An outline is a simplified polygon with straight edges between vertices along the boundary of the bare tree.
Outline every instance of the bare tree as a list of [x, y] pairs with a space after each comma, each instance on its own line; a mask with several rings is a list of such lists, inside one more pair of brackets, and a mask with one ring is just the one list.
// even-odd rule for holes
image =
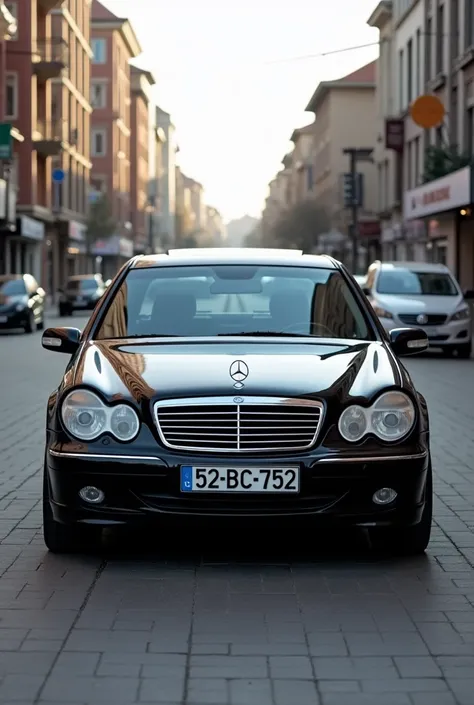
[[317, 244], [319, 236], [329, 231], [331, 226], [330, 218], [326, 209], [315, 201], [308, 200], [297, 204], [285, 211], [270, 231], [269, 236], [273, 246], [277, 247], [301, 249], [305, 252], [311, 252]]

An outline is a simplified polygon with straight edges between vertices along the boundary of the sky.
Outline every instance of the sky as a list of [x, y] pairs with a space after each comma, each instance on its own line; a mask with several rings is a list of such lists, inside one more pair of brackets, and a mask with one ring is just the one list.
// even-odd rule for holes
[[179, 147], [179, 163], [184, 172], [204, 185], [206, 202], [219, 209], [226, 221], [248, 214], [259, 218], [268, 190], [268, 183], [282, 166], [280, 161], [291, 146], [289, 139], [294, 128], [312, 122], [314, 116], [304, 110], [319, 82], [339, 78], [377, 57], [378, 47], [374, 46], [320, 56], [324, 53], [377, 42], [378, 30], [367, 27], [367, 21], [378, 0], [240, 0], [234, 3], [229, 0], [102, 0], [103, 4], [120, 17], [127, 17], [132, 23], [144, 51], [135, 64], [153, 72], [156, 81], [155, 100], [165, 110], [171, 113], [176, 128]]

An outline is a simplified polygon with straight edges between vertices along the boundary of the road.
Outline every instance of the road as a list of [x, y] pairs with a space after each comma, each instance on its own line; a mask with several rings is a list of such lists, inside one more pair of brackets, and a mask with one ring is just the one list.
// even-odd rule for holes
[[314, 534], [296, 546], [277, 532], [255, 536], [249, 531], [227, 537], [224, 532], [174, 535], [125, 536], [111, 540], [97, 557], [60, 557], [47, 554], [41, 536], [40, 491], [46, 397], [59, 381], [68, 358], [41, 350], [40, 333], [0, 335], [0, 704], [87, 705], [151, 703], [182, 705], [474, 705], [474, 362], [429, 356], [409, 361], [408, 366], [431, 407], [436, 499], [433, 541], [425, 558], [384, 561], [370, 553], [363, 536], [339, 537], [329, 544], [327, 536]]

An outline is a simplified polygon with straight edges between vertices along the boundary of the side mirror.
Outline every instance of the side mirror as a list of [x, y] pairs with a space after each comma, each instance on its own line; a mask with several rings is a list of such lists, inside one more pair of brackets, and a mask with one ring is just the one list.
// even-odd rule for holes
[[371, 289], [365, 286], [361, 288], [363, 292], [366, 296], [371, 296]]
[[464, 292], [464, 299], [467, 300], [474, 300], [474, 290], [470, 289], [469, 289]]
[[406, 356], [416, 354], [427, 350], [429, 346], [429, 340], [426, 334], [423, 330], [416, 328], [397, 328], [391, 330], [389, 334], [390, 341], [393, 352], [398, 356]]
[[67, 327], [58, 327], [54, 328], [49, 328], [45, 330], [42, 336], [42, 347], [45, 349], [50, 351], [64, 353], [72, 355], [76, 352], [80, 344], [81, 332], [79, 329]]

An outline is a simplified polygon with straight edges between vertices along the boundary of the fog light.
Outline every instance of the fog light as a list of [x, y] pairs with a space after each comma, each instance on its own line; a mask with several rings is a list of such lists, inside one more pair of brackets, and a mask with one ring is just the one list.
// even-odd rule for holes
[[91, 486], [86, 486], [79, 491], [79, 495], [83, 501], [94, 504], [98, 504], [104, 501], [105, 495], [103, 491], [95, 487]]
[[397, 496], [397, 492], [390, 488], [384, 488], [377, 490], [374, 494], [372, 499], [374, 503], [380, 505], [384, 505], [389, 504], [395, 500]]

